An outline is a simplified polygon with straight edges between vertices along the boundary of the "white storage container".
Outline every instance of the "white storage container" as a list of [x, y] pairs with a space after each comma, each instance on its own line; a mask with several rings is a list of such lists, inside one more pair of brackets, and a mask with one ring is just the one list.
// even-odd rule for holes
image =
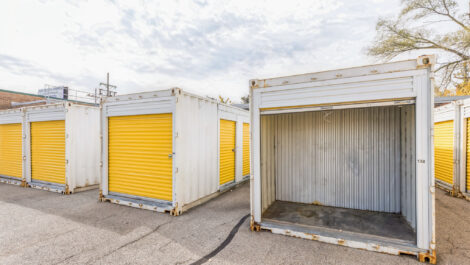
[[439, 187], [450, 192], [453, 196], [464, 197], [470, 200], [470, 130], [469, 120], [470, 118], [470, 98], [463, 100], [457, 100], [445, 105], [435, 108], [434, 112], [435, 118], [435, 130], [434, 134], [436, 183]]
[[393, 254], [417, 255], [421, 261], [435, 262], [434, 191], [432, 135], [433, 121], [432, 113], [433, 99], [431, 81], [431, 67], [435, 60], [433, 56], [423, 56], [413, 60], [277, 78], [251, 80], [252, 169], [251, 188], [251, 230], [265, 229], [276, 233], [368, 250]]
[[244, 143], [249, 137], [243, 137], [249, 121], [248, 111], [219, 103], [215, 100], [190, 94], [177, 88], [166, 90], [126, 95], [109, 98], [102, 104], [102, 173], [101, 200], [161, 212], [169, 212], [173, 215], [178, 215], [190, 208], [206, 201], [243, 180], [250, 172], [242, 164], [249, 165], [249, 152], [243, 150]]
[[[100, 112], [97, 106], [67, 102], [62, 103], [36, 106], [0, 112], [0, 139], [6, 153], [14, 154], [14, 161], [8, 161], [6, 168], [3, 162], [0, 171], [5, 170], [7, 174], [1, 173], [3, 180], [15, 184], [67, 194], [98, 187], [99, 181], [100, 133]], [[19, 164], [19, 151], [21, 147], [21, 169], [17, 168]], [[15, 170], [8, 172], [9, 165], [14, 165]], [[11, 138], [3, 141], [5, 135]], [[5, 159], [5, 156], [0, 155], [0, 160]], [[14, 146], [9, 146], [12, 141]], [[21, 135], [17, 132], [21, 131]]]
[[434, 145], [435, 179], [437, 186], [442, 188], [454, 194], [458, 194], [459, 187], [458, 183], [459, 167], [458, 158], [460, 155], [459, 138], [460, 140], [460, 127], [461, 123], [458, 115], [460, 115], [460, 104], [457, 102], [451, 102], [451, 103], [438, 107], [434, 109]]

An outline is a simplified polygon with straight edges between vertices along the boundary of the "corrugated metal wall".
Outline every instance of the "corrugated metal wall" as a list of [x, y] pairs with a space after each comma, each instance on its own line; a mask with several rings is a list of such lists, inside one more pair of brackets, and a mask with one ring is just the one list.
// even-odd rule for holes
[[415, 106], [403, 106], [401, 109], [401, 179], [401, 213], [414, 229], [416, 229], [416, 142], [415, 135], [416, 137]]
[[[414, 135], [412, 127], [409, 135], [403, 135], [401, 117], [403, 108], [413, 108], [412, 106], [404, 107], [390, 106], [392, 107], [381, 107], [269, 115], [261, 116], [261, 164], [262, 186], [262, 205], [263, 211], [275, 200], [280, 200], [307, 203], [316, 203], [330, 206], [388, 212], [401, 212], [401, 160], [405, 158], [413, 159], [408, 154], [402, 155], [401, 150], [408, 142], [403, 143], [402, 138]], [[409, 171], [409, 178], [414, 178], [415, 174]], [[414, 153], [414, 147], [408, 151]]]
[[218, 166], [218, 120], [217, 103], [189, 95], [183, 93], [178, 99], [176, 107], [175, 131], [178, 135], [175, 141], [176, 146], [175, 163], [176, 170], [175, 177], [175, 186], [179, 202], [189, 203], [215, 192], [218, 190], [219, 181]]
[[274, 147], [275, 139], [275, 135], [277, 134], [277, 130], [278, 119], [277, 115], [270, 115], [266, 116], [261, 116], [260, 125], [260, 130], [261, 150], [260, 154], [261, 176], [261, 199], [262, 207], [261, 211], [264, 212], [276, 199], [276, 151]]

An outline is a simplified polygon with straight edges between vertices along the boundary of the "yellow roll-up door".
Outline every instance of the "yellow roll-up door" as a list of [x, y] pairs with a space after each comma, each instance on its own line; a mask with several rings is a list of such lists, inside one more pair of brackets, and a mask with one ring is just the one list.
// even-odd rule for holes
[[466, 157], [467, 161], [466, 168], [466, 188], [467, 192], [470, 192], [470, 123], [470, 118], [467, 118], [467, 126], [466, 130], [467, 134], [466, 145]]
[[151, 115], [142, 115], [109, 117], [108, 124], [108, 173], [109, 191], [114, 192], [168, 201], [172, 201], [172, 159], [170, 155], [172, 152], [172, 114], [153, 114]]
[[0, 125], [0, 175], [11, 177], [22, 178], [22, 123], [17, 123], [15, 124], [4, 124]]
[[235, 133], [236, 124], [234, 121], [220, 120], [220, 167], [219, 171], [220, 181], [220, 185], [230, 182], [235, 180], [235, 139], [236, 131]]
[[249, 175], [250, 173], [250, 135], [249, 124], [247, 123], [243, 123], [243, 168], [242, 172], [243, 176]]
[[446, 121], [442, 122], [435, 123], [434, 131], [435, 165], [435, 178], [452, 185], [453, 183], [453, 143], [454, 139], [453, 135], [453, 130], [454, 125], [453, 121]]
[[32, 180], [39, 180], [54, 183], [65, 184], [65, 123], [64, 119], [59, 121], [54, 121], [32, 122], [31, 125], [31, 173]]

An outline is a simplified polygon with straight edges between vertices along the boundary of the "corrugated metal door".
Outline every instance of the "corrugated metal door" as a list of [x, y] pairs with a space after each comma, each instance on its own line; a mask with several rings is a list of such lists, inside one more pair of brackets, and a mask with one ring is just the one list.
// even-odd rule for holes
[[22, 178], [22, 126], [21, 122], [16, 124], [4, 124], [0, 125], [0, 175], [19, 178]]
[[470, 118], [467, 118], [467, 134], [466, 145], [467, 143], [466, 150], [467, 154], [466, 155], [467, 162], [466, 167], [466, 189], [468, 193], [470, 190], [470, 123]]
[[242, 175], [245, 176], [249, 174], [250, 174], [250, 135], [249, 124], [247, 123], [243, 123], [243, 166]]
[[235, 136], [236, 124], [234, 121], [222, 120], [221, 118], [220, 123], [220, 167], [219, 171], [220, 181], [220, 185], [230, 182], [235, 180]]
[[108, 165], [109, 191], [119, 193], [168, 201], [172, 201], [172, 159], [170, 155], [172, 152], [172, 113], [168, 114], [159, 114], [127, 116], [109, 117], [108, 130]]
[[61, 120], [57, 121], [31, 122], [31, 163], [32, 179], [54, 183], [65, 184], [65, 120]]
[[441, 122], [435, 123], [434, 134], [435, 161], [435, 178], [442, 181], [452, 185], [453, 183], [453, 143], [454, 139], [453, 135], [454, 121], [445, 121]]

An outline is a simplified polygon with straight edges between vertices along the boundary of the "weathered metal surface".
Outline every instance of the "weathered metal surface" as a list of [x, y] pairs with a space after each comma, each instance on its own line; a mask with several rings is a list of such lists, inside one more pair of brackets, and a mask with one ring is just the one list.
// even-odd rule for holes
[[429, 251], [411, 246], [408, 246], [395, 243], [367, 239], [367, 240], [362, 239], [358, 236], [354, 236], [351, 238], [346, 239], [332, 233], [325, 235], [318, 233], [310, 233], [301, 231], [283, 226], [266, 223], [252, 225], [252, 231], [268, 230], [275, 234], [277, 234], [295, 237], [343, 246], [359, 249], [394, 255], [412, 255], [417, 257], [420, 262], [428, 262], [432, 264], [436, 264], [436, 255], [435, 250]]
[[[322, 205], [385, 212], [401, 212], [400, 198], [401, 194], [401, 173], [400, 169], [401, 149], [400, 142], [407, 140], [401, 137], [400, 127], [401, 115], [401, 107], [376, 107], [374, 108], [354, 109], [272, 115], [262, 116], [272, 126], [261, 128], [273, 134], [274, 141], [261, 147], [274, 149], [273, 153], [274, 157], [268, 158], [267, 164], [271, 163], [275, 164], [274, 170], [269, 178], [275, 178], [276, 188], [276, 200], [306, 203], [318, 202]], [[414, 138], [414, 133], [409, 136]]]
[[[110, 163], [108, 150], [110, 127], [109, 121], [110, 117], [137, 115], [152, 115], [164, 113], [172, 113], [172, 136], [173, 144], [171, 152], [166, 155], [172, 156], [171, 193], [172, 214], [177, 215], [190, 208], [198, 202], [223, 189], [224, 185], [219, 185], [219, 119], [236, 122], [234, 171], [235, 182], [242, 181], [242, 122], [249, 122], [248, 112], [238, 108], [221, 104], [214, 100], [185, 92], [177, 88], [173, 89], [126, 95], [106, 99], [102, 107], [101, 119], [102, 135], [102, 181], [101, 190], [103, 199], [108, 198], [110, 188], [108, 167]], [[147, 196], [136, 196], [143, 206], [147, 205]], [[152, 210], [151, 200], [146, 208]]]
[[[255, 231], [262, 222], [262, 213], [271, 202], [282, 196], [279, 189], [285, 189], [288, 199], [308, 200], [312, 203], [324, 203], [325, 201], [309, 198], [302, 190], [292, 193], [287, 192], [303, 186], [288, 182], [282, 187], [278, 187], [275, 178], [266, 178], [267, 175], [279, 174], [278, 170], [283, 169], [279, 159], [273, 162], [267, 157], [276, 155], [277, 149], [265, 150], [262, 145], [279, 140], [270, 132], [274, 129], [290, 131], [284, 127], [297, 126], [297, 130], [291, 130], [291, 134], [299, 134], [295, 137], [286, 137], [290, 139], [303, 138], [307, 141], [286, 142], [287, 146], [301, 153], [311, 144], [303, 129], [305, 122], [288, 123], [270, 128], [265, 122], [264, 114], [286, 108], [294, 109], [300, 106], [319, 106], [318, 109], [297, 108], [298, 113], [305, 111], [334, 112], [332, 107], [346, 104], [351, 105], [355, 103], [379, 106], [386, 106], [395, 101], [414, 100], [414, 109], [406, 114], [398, 112], [408, 117], [398, 121], [398, 131], [392, 135], [404, 135], [405, 141], [393, 141], [398, 147], [388, 148], [389, 152], [377, 153], [378, 158], [383, 155], [380, 176], [395, 168], [395, 173], [388, 176], [401, 176], [398, 185], [379, 185], [363, 191], [367, 193], [384, 193], [378, 188], [387, 187], [385, 191], [394, 194], [392, 204], [384, 205], [384, 210], [400, 210], [410, 224], [415, 223], [416, 235], [415, 254], [422, 253], [432, 254], [435, 249], [433, 151], [433, 132], [431, 64], [422, 65], [426, 56], [415, 60], [293, 76], [250, 81], [251, 91], [250, 109], [252, 114], [252, 174], [251, 195], [252, 227]], [[292, 171], [284, 175], [297, 180], [302, 178], [303, 170], [311, 158], [316, 156], [315, 148], [311, 148], [307, 155], [297, 155], [295, 151], [285, 153], [279, 151], [281, 157], [286, 154], [285, 161], [292, 164], [303, 164], [298, 166], [291, 166]], [[346, 149], [344, 154], [339, 153], [324, 160], [316, 168], [336, 164], [327, 172], [334, 172], [349, 165], [351, 169], [361, 164], [360, 159], [375, 161], [364, 156], [357, 159], [335, 164], [333, 160], [348, 153]], [[356, 236], [352, 241], [358, 242], [366, 249], [377, 251], [383, 245], [370, 247], [366, 239]], [[406, 253], [410, 247], [398, 245], [390, 250], [385, 249], [382, 251], [394, 254]], [[352, 240], [345, 240], [339, 236], [334, 236], [324, 242], [347, 245]], [[352, 194], [351, 190], [333, 189], [325, 191], [330, 195]], [[326, 154], [340, 144], [330, 140]], [[363, 141], [365, 146], [370, 143], [381, 144], [372, 138]], [[353, 141], [340, 141], [345, 147], [349, 147]], [[329, 138], [337, 132], [331, 129], [325, 137]], [[367, 150], [361, 146], [349, 149], [354, 151]], [[356, 124], [358, 131], [365, 130], [363, 126]], [[347, 200], [333, 201], [339, 205]], [[342, 126], [330, 126], [340, 131]], [[354, 198], [352, 202], [347, 202], [346, 207], [355, 203]], [[384, 130], [385, 134], [396, 131]], [[332, 182], [324, 183], [335, 187]], [[309, 181], [302, 184], [309, 187]], [[397, 179], [387, 178], [388, 182]], [[390, 126], [390, 122], [383, 126]]]

